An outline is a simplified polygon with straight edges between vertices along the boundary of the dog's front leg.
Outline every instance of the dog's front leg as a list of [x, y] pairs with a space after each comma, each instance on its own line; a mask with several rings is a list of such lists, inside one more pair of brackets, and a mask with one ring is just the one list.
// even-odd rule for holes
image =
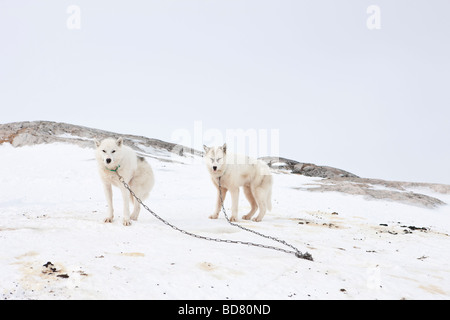
[[130, 216], [129, 199], [130, 201], [130, 193], [125, 187], [121, 186], [120, 189], [122, 193], [123, 203], [123, 225], [125, 226], [129, 226], [131, 225]]
[[104, 191], [108, 209], [107, 210], [107, 216], [104, 220], [105, 223], [111, 223], [113, 220], [114, 215], [112, 195], [112, 185], [109, 183], [104, 183]]
[[239, 198], [239, 188], [235, 188], [235, 189], [230, 190], [232, 202], [232, 215], [230, 219], [230, 221], [234, 222], [237, 221]]
[[217, 194], [216, 205], [215, 210], [213, 214], [208, 217], [211, 219], [217, 219], [222, 208], [222, 201], [225, 201], [226, 193], [227, 193], [227, 189], [223, 187], [221, 187], [222, 192], [220, 194], [219, 188], [217, 188]]

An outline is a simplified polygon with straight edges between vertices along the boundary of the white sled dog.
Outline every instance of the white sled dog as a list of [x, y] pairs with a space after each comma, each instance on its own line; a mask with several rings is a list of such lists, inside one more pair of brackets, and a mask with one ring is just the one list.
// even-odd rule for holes
[[[99, 172], [103, 185], [108, 207], [107, 217], [104, 219], [104, 223], [113, 221], [114, 214], [112, 196], [112, 184], [121, 190], [123, 201], [123, 225], [128, 226], [132, 224], [130, 220], [137, 220], [140, 212], [140, 205], [119, 180], [116, 171], [124, 178], [124, 180], [141, 200], [147, 198], [154, 185], [154, 175], [151, 167], [143, 157], [138, 157], [134, 151], [129, 147], [124, 145], [122, 137], [117, 139], [108, 138], [102, 141], [94, 140], [96, 145], [96, 158]], [[130, 200], [134, 206], [133, 212], [130, 218], [130, 210], [129, 206]]]
[[[273, 179], [267, 164], [262, 161], [243, 156], [235, 155], [227, 152], [226, 144], [220, 147], [208, 147], [204, 145], [204, 149], [206, 153], [205, 158], [206, 165], [210, 174], [214, 185], [217, 189], [217, 199], [215, 211], [209, 218], [213, 219], [217, 219], [222, 206], [221, 199], [225, 200], [226, 192], [230, 190], [232, 202], [232, 215], [229, 221], [237, 221], [239, 197], [239, 187], [243, 187], [244, 193], [251, 206], [250, 212], [241, 218], [247, 220], [251, 219], [259, 207], [259, 215], [251, 220], [258, 222], [262, 220], [267, 210], [272, 210], [271, 198]], [[220, 180], [222, 193], [220, 195], [219, 186], [219, 176]]]

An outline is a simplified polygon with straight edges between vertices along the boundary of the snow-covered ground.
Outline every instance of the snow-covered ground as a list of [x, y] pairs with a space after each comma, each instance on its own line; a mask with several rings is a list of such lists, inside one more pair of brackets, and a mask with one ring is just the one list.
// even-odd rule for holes
[[[274, 172], [273, 209], [261, 222], [239, 221], [244, 226], [282, 239], [313, 255], [313, 262], [297, 258], [293, 255], [260, 248], [199, 240], [173, 230], [143, 210], [138, 221], [126, 228], [122, 224], [120, 193], [115, 189], [115, 221], [111, 224], [103, 223], [106, 206], [94, 159], [94, 151], [67, 144], [40, 145], [16, 148], [4, 143], [0, 148], [0, 299], [404, 299], [450, 299], [450, 210], [448, 205], [430, 209], [388, 201], [366, 199], [361, 196], [347, 195], [335, 192], [310, 192], [304, 189], [319, 179]], [[147, 203], [156, 213], [181, 228], [206, 236], [280, 245], [229, 225], [221, 214], [218, 220], [207, 219], [214, 207], [215, 191], [200, 158], [189, 164], [148, 159], [155, 171], [156, 185]], [[240, 217], [250, 208], [241, 194]], [[439, 198], [450, 204], [450, 196], [439, 194]], [[231, 201], [228, 197], [225, 206], [229, 211]]]

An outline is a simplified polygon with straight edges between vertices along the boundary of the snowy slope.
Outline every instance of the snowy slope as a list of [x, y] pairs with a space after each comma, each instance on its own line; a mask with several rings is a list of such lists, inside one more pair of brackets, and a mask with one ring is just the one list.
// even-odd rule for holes
[[[119, 192], [115, 190], [115, 221], [111, 224], [102, 223], [106, 208], [102, 187], [98, 178], [92, 149], [84, 149], [74, 145], [56, 143], [14, 148], [7, 143], [0, 146], [0, 299], [404, 299], [450, 299], [450, 253], [448, 249], [450, 228], [450, 209], [447, 205], [432, 209], [384, 200], [370, 200], [361, 196], [330, 192], [308, 192], [319, 179], [274, 171], [273, 209], [262, 222], [240, 221], [246, 227], [281, 238], [312, 254], [315, 262], [298, 259], [291, 255], [271, 250], [232, 244], [210, 242], [189, 237], [171, 229], [143, 210], [139, 219], [129, 227], [122, 226], [121, 202]], [[188, 163], [161, 161], [154, 157], [148, 159], [155, 171], [156, 185], [147, 203], [154, 211], [174, 224], [191, 232], [208, 236], [279, 245], [228, 225], [222, 214], [218, 220], [208, 220], [214, 205], [215, 191], [200, 158]], [[428, 190], [429, 196], [436, 196], [450, 204], [450, 195], [436, 194]], [[240, 217], [250, 208], [241, 195]], [[225, 205], [228, 211], [231, 203], [228, 198]]]

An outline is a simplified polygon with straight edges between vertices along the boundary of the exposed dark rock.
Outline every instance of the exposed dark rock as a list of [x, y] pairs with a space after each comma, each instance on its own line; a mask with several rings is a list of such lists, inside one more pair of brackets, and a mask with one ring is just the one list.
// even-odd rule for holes
[[271, 167], [275, 169], [282, 169], [287, 170], [295, 174], [301, 174], [307, 176], [313, 177], [330, 178], [342, 177], [346, 178], [349, 177], [353, 177], [358, 178], [358, 176], [346, 171], [339, 169], [327, 166], [319, 166], [314, 164], [308, 163], [303, 163], [293, 160], [284, 158], [266, 157], [259, 158], [264, 161]]

